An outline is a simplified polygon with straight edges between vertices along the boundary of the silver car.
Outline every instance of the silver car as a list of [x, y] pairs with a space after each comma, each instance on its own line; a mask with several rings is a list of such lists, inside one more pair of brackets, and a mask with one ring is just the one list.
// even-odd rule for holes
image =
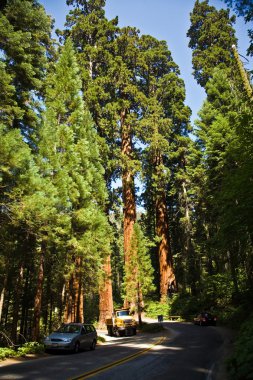
[[96, 346], [97, 342], [97, 334], [96, 330], [94, 326], [90, 324], [74, 323], [67, 323], [69, 324], [64, 324], [56, 331], [52, 333], [44, 339], [44, 343], [45, 351], [48, 352], [54, 350], [69, 350], [77, 353], [82, 349], [87, 349], [94, 350]]

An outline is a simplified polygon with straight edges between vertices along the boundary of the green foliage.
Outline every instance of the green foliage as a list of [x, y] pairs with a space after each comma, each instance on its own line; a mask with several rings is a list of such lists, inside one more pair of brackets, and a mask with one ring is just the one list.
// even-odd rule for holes
[[9, 358], [18, 356], [18, 353], [14, 350], [10, 348], [4, 348], [0, 347], [0, 359], [3, 360]]
[[0, 103], [3, 107], [4, 115], [1, 115], [1, 120], [4, 116], [5, 121], [19, 127], [27, 137], [34, 139], [34, 135], [37, 124], [36, 108], [38, 107], [38, 99], [43, 93], [43, 84], [52, 42], [50, 36], [52, 25], [52, 21], [50, 17], [46, 15], [44, 8], [36, 1], [11, 0], [1, 9], [0, 18], [0, 38], [1, 60], [5, 64], [1, 64], [0, 69], [3, 74], [1, 77], [1, 87]]
[[243, 323], [239, 331], [237, 341], [236, 339], [234, 352], [232, 356], [228, 362], [228, 368], [229, 374], [231, 379], [236, 380], [245, 380], [252, 379], [253, 367], [253, 316], [251, 316], [247, 321]]
[[103, 343], [107, 342], [105, 341], [107, 340], [103, 337], [98, 335], [97, 341]]
[[37, 342], [27, 342], [16, 350], [15, 350], [11, 348], [1, 348], [0, 346], [0, 359], [3, 360], [9, 358], [15, 358], [28, 355], [29, 354], [36, 354], [43, 353], [44, 351], [44, 345]]
[[[252, 21], [253, 19], [253, 5], [251, 0], [224, 0], [227, 5], [233, 9], [236, 13], [237, 14], [244, 17], [246, 23]], [[250, 44], [247, 52], [251, 57], [253, 54], [253, 30], [249, 28], [248, 33], [249, 38], [250, 36]]]
[[25, 344], [18, 348], [17, 352], [17, 356], [25, 356], [28, 354], [36, 354], [44, 352], [44, 345], [37, 342], [26, 342]]
[[192, 60], [194, 71], [194, 77], [200, 85], [204, 87], [208, 81], [212, 76], [213, 70], [218, 67], [222, 69], [231, 66], [231, 48], [233, 44], [236, 44], [235, 32], [232, 26], [235, 21], [235, 17], [229, 17], [229, 11], [222, 9], [218, 11], [215, 7], [209, 5], [207, 0], [203, 1], [196, 1], [194, 8], [190, 16], [191, 22], [191, 26], [188, 31], [187, 35], [190, 39], [189, 46], [193, 51], [193, 56]]
[[155, 289], [153, 282], [153, 270], [148, 250], [148, 241], [145, 237], [143, 233], [139, 224], [135, 222], [134, 228], [134, 232], [132, 236], [131, 243], [131, 252], [128, 263], [125, 268], [125, 279], [124, 277], [125, 286], [126, 298], [134, 303], [140, 304], [139, 303], [145, 300], [146, 295], [152, 293]]
[[147, 317], [153, 318], [157, 319], [158, 315], [163, 315], [165, 319], [170, 313], [170, 306], [168, 302], [166, 303], [157, 302], [153, 301], [149, 301], [145, 307], [145, 312]]
[[186, 319], [191, 318], [189, 317], [202, 309], [201, 303], [196, 296], [191, 296], [190, 294], [186, 293], [183, 293], [179, 294], [175, 294], [169, 301], [170, 314], [173, 315], [177, 315], [181, 316]]

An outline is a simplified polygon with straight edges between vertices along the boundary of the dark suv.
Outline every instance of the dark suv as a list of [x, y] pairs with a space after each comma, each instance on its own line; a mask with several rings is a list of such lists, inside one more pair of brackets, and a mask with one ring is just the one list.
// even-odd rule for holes
[[217, 317], [207, 312], [202, 312], [198, 314], [194, 317], [194, 324], [196, 325], [200, 325], [200, 326], [204, 325], [206, 326], [211, 325], [215, 326], [217, 321]]

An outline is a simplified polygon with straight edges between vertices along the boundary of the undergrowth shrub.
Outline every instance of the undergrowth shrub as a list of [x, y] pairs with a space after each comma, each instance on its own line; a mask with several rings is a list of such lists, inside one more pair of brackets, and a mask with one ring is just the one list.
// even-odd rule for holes
[[27, 342], [16, 350], [11, 348], [1, 347], [0, 348], [0, 360], [5, 360], [3, 359], [18, 357], [25, 356], [28, 354], [33, 354], [40, 353], [44, 352], [44, 345], [40, 344], [37, 342]]
[[231, 380], [248, 380], [253, 379], [253, 313], [249, 319], [243, 323], [239, 331], [238, 337], [235, 344], [234, 352], [232, 356], [228, 362], [228, 369], [229, 375]]
[[169, 315], [170, 307], [168, 301], [167, 303], [163, 303], [152, 301], [151, 301], [146, 305], [145, 310], [146, 316], [152, 318], [157, 319], [158, 315], [163, 315], [165, 319]]
[[16, 357], [18, 355], [16, 351], [10, 348], [2, 347], [0, 347], [0, 360], [3, 360], [7, 358]]

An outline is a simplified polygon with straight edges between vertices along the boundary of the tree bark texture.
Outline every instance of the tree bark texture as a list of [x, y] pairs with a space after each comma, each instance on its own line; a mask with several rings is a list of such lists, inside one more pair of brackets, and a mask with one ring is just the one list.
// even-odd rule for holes
[[81, 259], [79, 256], [78, 258], [74, 258], [75, 266], [74, 270], [66, 284], [66, 298], [64, 316], [64, 323], [77, 322], [84, 323], [84, 294], [82, 281], [81, 268]]
[[[134, 176], [131, 168], [132, 152], [132, 144], [131, 129], [130, 125], [126, 124], [126, 119], [127, 111], [125, 110], [121, 112], [121, 127], [122, 143], [121, 149], [123, 166], [122, 173], [123, 200], [123, 216], [124, 246], [124, 255], [125, 265], [128, 265], [131, 248], [131, 239], [133, 234], [133, 230], [136, 219], [136, 204], [135, 195]], [[125, 300], [124, 307], [129, 307], [129, 300]]]
[[[166, 196], [165, 189], [162, 183], [157, 191], [156, 200], [156, 233], [160, 240], [158, 247], [159, 266], [160, 274], [160, 297], [161, 301], [167, 300], [168, 292], [169, 288], [172, 284], [175, 285], [175, 277], [173, 267], [172, 255], [170, 246], [169, 233], [169, 227], [167, 207], [166, 200]], [[158, 176], [163, 163], [161, 154], [157, 154], [156, 161], [156, 167]]]
[[37, 341], [39, 339], [40, 331], [40, 320], [41, 310], [42, 300], [42, 296], [44, 277], [44, 266], [46, 249], [46, 245], [45, 241], [42, 241], [41, 245], [40, 260], [39, 267], [37, 284], [37, 288], [34, 303], [34, 316], [33, 320], [32, 339], [33, 341]]
[[136, 220], [136, 203], [135, 199], [134, 178], [130, 165], [132, 158], [132, 148], [131, 127], [125, 124], [126, 111], [121, 113], [122, 142], [122, 150], [121, 148], [123, 164], [122, 177], [123, 194], [124, 220], [124, 251], [125, 263], [128, 262], [128, 257], [130, 253], [131, 247], [131, 236], [132, 238], [134, 224]]
[[111, 262], [110, 255], [108, 255], [103, 266], [103, 278], [100, 286], [99, 293], [99, 324], [100, 328], [101, 328], [105, 327], [106, 323], [106, 318], [110, 318], [112, 316], [113, 310], [113, 301], [112, 290], [111, 269]]

